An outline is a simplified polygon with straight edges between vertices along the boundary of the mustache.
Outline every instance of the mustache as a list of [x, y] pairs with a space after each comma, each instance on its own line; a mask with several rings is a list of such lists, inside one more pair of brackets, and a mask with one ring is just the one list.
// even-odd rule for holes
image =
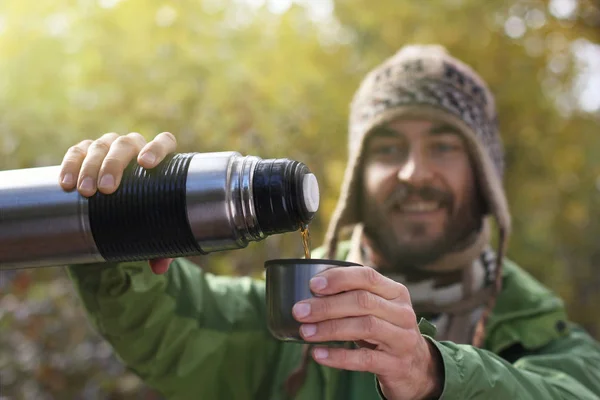
[[385, 202], [383, 206], [387, 209], [390, 209], [399, 204], [402, 204], [407, 198], [416, 197], [424, 201], [437, 201], [444, 207], [450, 207], [452, 204], [453, 196], [449, 193], [439, 189], [430, 186], [416, 187], [417, 186], [403, 184], [398, 187], [389, 197]]

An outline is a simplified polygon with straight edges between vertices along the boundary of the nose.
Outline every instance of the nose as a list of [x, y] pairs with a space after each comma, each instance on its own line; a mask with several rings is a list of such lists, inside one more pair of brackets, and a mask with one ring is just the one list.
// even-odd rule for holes
[[411, 153], [404, 163], [399, 168], [397, 176], [400, 181], [415, 186], [420, 186], [425, 183], [430, 182], [433, 178], [433, 173], [430, 164], [423, 155], [416, 152], [411, 152]]

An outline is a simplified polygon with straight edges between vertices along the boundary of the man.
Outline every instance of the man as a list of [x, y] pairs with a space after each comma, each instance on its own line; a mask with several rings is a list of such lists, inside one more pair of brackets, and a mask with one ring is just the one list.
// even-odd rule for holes
[[[302, 323], [301, 334], [308, 342], [334, 341], [352, 343], [341, 347], [310, 346], [277, 342], [267, 332], [264, 283], [246, 278], [215, 277], [183, 260], [150, 260], [153, 273], [142, 263], [69, 267], [91, 320], [125, 362], [135, 372], [169, 399], [432, 399], [600, 399], [600, 345], [567, 318], [561, 300], [504, 256], [510, 225], [509, 212], [501, 182], [504, 166], [493, 95], [474, 70], [448, 54], [441, 46], [406, 46], [366, 76], [352, 102], [349, 132], [350, 156], [339, 202], [326, 236], [326, 244], [313, 255], [351, 260], [374, 268], [351, 267], [327, 270], [311, 280], [311, 288], [322, 296], [294, 305], [294, 317]], [[77, 188], [88, 197], [98, 190], [110, 194], [118, 187], [124, 167], [135, 157], [143, 167], [152, 168], [176, 147], [173, 135], [163, 132], [147, 145], [139, 134], [108, 134], [93, 142], [87, 140], [71, 148], [65, 157], [60, 179], [65, 189]], [[498, 246], [489, 246], [492, 219], [497, 227]], [[350, 240], [340, 241], [342, 231], [349, 226], [353, 232]]]

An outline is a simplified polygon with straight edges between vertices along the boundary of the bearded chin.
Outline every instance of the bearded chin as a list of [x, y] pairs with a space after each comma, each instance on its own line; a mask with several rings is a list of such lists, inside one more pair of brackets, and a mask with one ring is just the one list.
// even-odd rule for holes
[[[476, 207], [465, 206], [460, 208], [457, 213], [449, 213], [447, 220], [441, 234], [427, 240], [417, 241], [401, 237], [392, 226], [389, 219], [381, 212], [371, 212], [367, 218], [363, 214], [364, 231], [370, 247], [386, 260], [387, 264], [385, 267], [399, 271], [421, 270], [426, 266], [431, 264], [446, 253], [454, 251], [459, 245], [470, 237], [475, 232], [481, 231], [483, 222], [482, 215]], [[418, 223], [414, 223], [404, 227], [408, 237], [412, 239], [427, 236], [427, 225]]]
[[[385, 260], [389, 263], [388, 267], [398, 270], [418, 270], [433, 262], [450, 249], [447, 241], [447, 234], [440, 235], [441, 237], [433, 238], [417, 245], [410, 244], [400, 238], [387, 221], [381, 221], [379, 222], [371, 221], [365, 223], [364, 232], [368, 238], [370, 246], [377, 252], [383, 256]], [[426, 226], [417, 224], [411, 227], [413, 235], [420, 236], [426, 234]], [[446, 228], [443, 232], [447, 232]]]

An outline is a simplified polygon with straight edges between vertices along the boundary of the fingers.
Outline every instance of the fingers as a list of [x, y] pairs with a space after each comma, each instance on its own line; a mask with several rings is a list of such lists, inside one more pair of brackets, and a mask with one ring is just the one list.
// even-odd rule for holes
[[149, 264], [153, 272], [158, 275], [163, 274], [167, 272], [173, 260], [172, 258], [165, 258], [161, 259], [154, 259], [149, 261]]
[[364, 348], [356, 349], [334, 348], [316, 347], [312, 352], [313, 358], [320, 364], [338, 369], [342, 369], [356, 371], [368, 371], [380, 375], [386, 375], [400, 367], [395, 357], [382, 351]]
[[414, 336], [412, 331], [406, 330], [377, 317], [371, 315], [366, 316], [329, 320], [315, 324], [303, 324], [300, 328], [300, 334], [305, 341], [312, 342], [345, 341], [363, 341], [379, 346], [379, 350], [390, 352], [396, 352], [400, 349], [404, 351], [411, 346], [411, 336]]
[[176, 150], [177, 142], [175, 136], [168, 132], [163, 132], [158, 135], [150, 142], [143, 147], [138, 156], [138, 163], [145, 168], [152, 168], [161, 162], [168, 154], [172, 153]]
[[63, 160], [59, 179], [61, 187], [66, 190], [77, 188], [82, 195], [88, 197], [94, 195], [98, 189], [105, 194], [111, 194], [119, 187], [125, 169], [136, 156], [139, 164], [145, 168], [152, 168], [159, 164], [169, 154], [175, 152], [177, 143], [176, 138], [171, 133], [163, 132], [158, 135], [149, 143], [138, 133], [130, 133], [124, 136], [120, 136], [115, 133], [107, 133], [95, 141], [89, 140], [82, 141], [68, 150]]
[[323, 295], [328, 295], [345, 292], [353, 290], [365, 290], [373, 293], [385, 299], [392, 300], [398, 299], [410, 304], [410, 294], [405, 286], [382, 275], [374, 269], [369, 267], [340, 267], [338, 268], [332, 268], [320, 273], [311, 279], [310, 283], [310, 287], [313, 292]]
[[77, 186], [80, 193], [84, 196], [91, 196], [96, 192], [98, 175], [102, 162], [109, 150], [112, 144], [119, 136], [115, 133], [108, 133], [94, 141], [88, 146], [86, 154], [81, 163], [77, 179]]
[[81, 166], [87, 154], [89, 148], [93, 141], [91, 140], [85, 140], [68, 149], [61, 164], [61, 170], [59, 176], [59, 183], [64, 190], [71, 190], [76, 187], [77, 179]]
[[324, 297], [316, 297], [296, 303], [292, 309], [292, 313], [296, 320], [305, 323], [317, 322], [334, 319], [371, 315], [382, 319], [400, 327], [407, 328], [414, 326], [416, 322], [416, 317], [412, 308], [409, 304], [386, 300], [370, 292], [363, 290], [356, 290], [348, 292]]
[[92, 174], [99, 169], [96, 181], [98, 185], [98, 189], [105, 194], [110, 194], [114, 192], [120, 184], [124, 172], [126, 168], [146, 144], [146, 140], [138, 133], [129, 133], [128, 135], [117, 137], [112, 143], [107, 153], [105, 153], [101, 160], [101, 165], [98, 167], [95, 159], [90, 161], [89, 171], [82, 172]]

